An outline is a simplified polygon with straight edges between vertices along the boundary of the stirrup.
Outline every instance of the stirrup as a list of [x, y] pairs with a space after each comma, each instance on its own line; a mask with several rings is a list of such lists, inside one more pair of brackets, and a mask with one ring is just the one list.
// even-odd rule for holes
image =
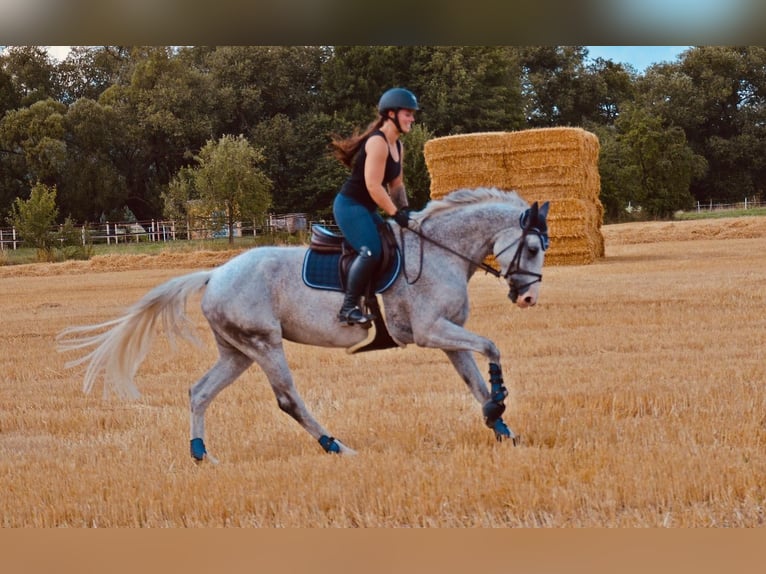
[[342, 309], [338, 314], [338, 318], [340, 322], [346, 325], [355, 325], [370, 326], [375, 317], [374, 315], [367, 314], [363, 313], [359, 306], [355, 306], [346, 310]]

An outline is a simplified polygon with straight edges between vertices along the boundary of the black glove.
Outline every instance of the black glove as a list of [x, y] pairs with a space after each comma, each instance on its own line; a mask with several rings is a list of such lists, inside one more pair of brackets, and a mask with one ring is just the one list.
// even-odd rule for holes
[[408, 208], [403, 208], [398, 210], [393, 216], [393, 218], [399, 226], [406, 229], [409, 225], [410, 217]]

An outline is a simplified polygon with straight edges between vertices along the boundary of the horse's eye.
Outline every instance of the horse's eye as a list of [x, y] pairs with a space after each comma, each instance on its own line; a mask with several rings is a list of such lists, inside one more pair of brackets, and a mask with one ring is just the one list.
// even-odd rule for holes
[[533, 245], [528, 247], [528, 251], [531, 256], [534, 256], [538, 254], [539, 253], [539, 249], [538, 247]]

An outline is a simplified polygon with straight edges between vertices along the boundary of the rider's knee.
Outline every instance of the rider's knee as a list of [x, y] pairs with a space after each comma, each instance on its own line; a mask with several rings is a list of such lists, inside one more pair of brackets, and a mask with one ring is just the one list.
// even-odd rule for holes
[[361, 247], [359, 251], [359, 255], [367, 259], [371, 259], [377, 262], [381, 261], [382, 255], [382, 249], [378, 246], [367, 247], [366, 245]]

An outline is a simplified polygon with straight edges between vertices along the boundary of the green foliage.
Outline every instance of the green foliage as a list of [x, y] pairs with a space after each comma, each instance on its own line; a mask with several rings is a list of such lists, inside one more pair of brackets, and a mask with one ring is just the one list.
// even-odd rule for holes
[[330, 217], [332, 200], [348, 172], [326, 153], [331, 134], [348, 135], [376, 118], [376, 104], [383, 90], [404, 85], [416, 92], [422, 106], [415, 129], [406, 138], [405, 180], [412, 205], [420, 208], [429, 196], [430, 179], [422, 155], [422, 145], [430, 138], [461, 133], [516, 130], [544, 126], [581, 126], [600, 135], [602, 196], [608, 219], [624, 218], [626, 204], [641, 205], [651, 217], [663, 217], [693, 200], [737, 201], [744, 196], [764, 197], [766, 183], [766, 47], [701, 46], [688, 49], [677, 62], [655, 65], [642, 74], [601, 58], [589, 64], [584, 46], [346, 46], [76, 47], [62, 63], [53, 63], [41, 47], [9, 47], [0, 54], [0, 211], [7, 212], [18, 198], [30, 198], [30, 188], [37, 182], [56, 188], [60, 224], [64, 214], [79, 222], [117, 217], [127, 205], [140, 221], [184, 212], [187, 199], [204, 193], [193, 176], [205, 146], [228, 134], [240, 134], [259, 153], [258, 168], [272, 184], [272, 209], [278, 212], [307, 212], [313, 217]]
[[180, 172], [171, 184], [166, 195], [167, 201], [166, 208], [171, 212], [190, 200], [197, 200], [199, 212], [217, 218], [228, 228], [229, 242], [233, 243], [235, 222], [242, 219], [259, 220], [263, 218], [271, 203], [271, 182], [257, 166], [265, 160], [260, 150], [253, 148], [242, 135], [237, 137], [231, 136], [223, 136], [216, 141], [210, 140], [205, 144], [196, 160], [198, 165]]
[[21, 182], [40, 181], [54, 186], [63, 171], [67, 157], [67, 146], [64, 140], [65, 135], [64, 118], [67, 108], [62, 104], [51, 99], [36, 102], [30, 106], [7, 112], [0, 122], [0, 147], [18, 152], [14, 159], [22, 160], [14, 165], [18, 170], [15, 175]]
[[264, 171], [273, 183], [273, 210], [279, 213], [306, 212], [319, 217], [331, 217], [333, 199], [347, 175], [346, 168], [329, 154], [330, 134], [335, 132], [344, 133], [352, 131], [352, 126], [340, 119], [326, 114], [305, 113], [291, 119], [284, 115], [277, 115], [259, 124], [253, 131], [253, 139], [264, 144]]
[[7, 221], [9, 225], [15, 227], [21, 238], [29, 245], [33, 246], [37, 251], [38, 261], [50, 261], [54, 260], [53, 254], [57, 239], [52, 230], [59, 212], [56, 206], [56, 188], [37, 183], [31, 190], [30, 198], [26, 201], [18, 198], [14, 201]]
[[521, 89], [521, 70], [519, 57], [515, 49], [507, 47], [419, 47], [414, 50], [413, 75], [413, 88], [420, 94], [423, 108], [418, 120], [436, 136], [487, 131], [510, 131], [525, 127], [524, 108]]
[[57, 99], [60, 95], [60, 82], [56, 66], [51, 60], [45, 49], [39, 46], [11, 46], [5, 51], [0, 59], [0, 67], [10, 76], [15, 94], [18, 99], [18, 105], [22, 107], [28, 107], [39, 101], [50, 99]]
[[425, 161], [423, 150], [425, 142], [433, 138], [433, 134], [424, 126], [415, 124], [410, 132], [404, 139], [405, 150], [404, 163], [404, 179], [409, 201], [410, 207], [417, 210], [421, 209], [430, 200], [430, 176]]
[[704, 159], [694, 154], [688, 145], [683, 131], [676, 127], [663, 127], [661, 118], [650, 114], [646, 109], [626, 106], [615, 123], [615, 131], [601, 130], [602, 146], [600, 157], [600, 169], [602, 181], [602, 199], [609, 219], [620, 220], [627, 205], [640, 206], [650, 217], [666, 217], [678, 210], [688, 208], [694, 201], [689, 191], [691, 182], [695, 177], [699, 177], [706, 167]]
[[189, 215], [189, 202], [199, 200], [200, 195], [195, 186], [195, 173], [194, 168], [186, 167], [180, 169], [168, 185], [168, 187], [161, 195], [164, 206], [163, 213], [166, 218], [171, 219], [186, 219]]
[[68, 216], [57, 233], [55, 247], [59, 255], [58, 259], [69, 260], [88, 260], [94, 254], [93, 246], [89, 231], [86, 226], [82, 227], [76, 225], [72, 218]]
[[639, 80], [638, 103], [653, 110], [665, 123], [682, 129], [692, 150], [697, 154], [704, 157], [709, 167], [704, 176], [695, 178], [690, 188], [695, 199], [702, 201], [713, 199], [726, 202], [736, 201], [745, 195], [763, 195], [766, 177], [766, 51], [761, 47], [744, 47], [704, 46], [688, 50], [678, 65], [655, 66], [648, 71], [645, 78]]

